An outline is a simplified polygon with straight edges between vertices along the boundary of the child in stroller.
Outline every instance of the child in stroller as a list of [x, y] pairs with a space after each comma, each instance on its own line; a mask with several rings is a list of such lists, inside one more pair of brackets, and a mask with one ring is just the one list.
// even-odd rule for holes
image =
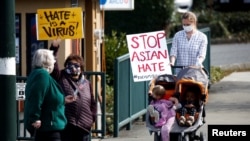
[[[177, 79], [175, 89], [175, 94], [178, 95], [179, 102], [182, 103], [182, 107], [186, 108], [185, 107], [186, 96], [187, 92], [193, 91], [195, 94], [195, 100], [193, 108], [195, 108], [192, 113], [186, 112], [188, 113], [182, 112], [184, 113], [181, 113], [181, 109], [176, 112], [176, 121], [172, 127], [171, 132], [171, 136], [175, 134], [179, 141], [180, 140], [188, 141], [191, 140], [198, 140], [202, 141], [205, 140], [205, 135], [201, 131], [199, 136], [196, 134], [197, 130], [205, 123], [205, 105], [207, 101], [208, 97], [208, 87], [209, 81], [208, 76], [206, 72], [203, 68], [197, 67], [188, 67], [181, 70], [177, 76]], [[185, 119], [191, 119], [190, 121], [186, 122], [182, 121], [181, 116], [185, 116]], [[181, 124], [184, 122], [186, 124]]]
[[155, 135], [155, 137], [160, 138], [159, 140], [164, 141], [168, 141], [169, 139], [170, 130], [175, 120], [175, 116], [176, 114], [175, 110], [176, 108], [174, 107], [178, 107], [179, 103], [177, 98], [173, 96], [175, 84], [175, 77], [171, 75], [161, 75], [154, 79], [150, 86], [149, 91], [150, 103], [148, 107], [147, 118], [147, 127], [153, 132], [158, 132], [159, 136]]
[[152, 91], [152, 97], [154, 98], [150, 103], [150, 104], [147, 109], [148, 109], [150, 116], [150, 120], [154, 125], [156, 127], [162, 127], [167, 122], [168, 118], [174, 117], [175, 115], [174, 106], [179, 103], [178, 102], [177, 98], [173, 97], [169, 97], [167, 101], [167, 99], [163, 99], [164, 95], [166, 94], [165, 89], [162, 85], [155, 85]]
[[183, 107], [179, 110], [180, 114], [179, 124], [182, 126], [192, 126], [195, 121], [195, 116], [196, 112], [199, 112], [199, 101], [198, 96], [200, 92], [198, 87], [192, 86], [194, 87], [188, 87], [183, 96], [184, 97], [181, 104], [182, 106]]

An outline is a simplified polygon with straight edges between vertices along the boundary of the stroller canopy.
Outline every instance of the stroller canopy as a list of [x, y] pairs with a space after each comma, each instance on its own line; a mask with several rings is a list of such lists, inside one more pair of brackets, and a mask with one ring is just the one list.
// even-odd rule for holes
[[208, 86], [209, 81], [207, 72], [203, 70], [205, 69], [198, 67], [188, 67], [186, 68], [185, 68], [178, 73], [177, 77], [177, 81], [183, 79], [189, 79], [197, 82], [201, 82], [204, 88], [206, 89]]

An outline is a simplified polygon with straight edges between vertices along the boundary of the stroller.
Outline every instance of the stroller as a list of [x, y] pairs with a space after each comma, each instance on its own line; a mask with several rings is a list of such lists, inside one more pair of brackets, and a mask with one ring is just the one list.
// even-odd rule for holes
[[[166, 85], [171, 84], [169, 85], [175, 84], [173, 88], [172, 86], [172, 91], [174, 88], [174, 93], [173, 91], [169, 94], [172, 95], [177, 95], [180, 103], [183, 99], [185, 91], [188, 87], [195, 87], [199, 88], [200, 92], [197, 96], [200, 104], [199, 106], [199, 110], [200, 111], [195, 114], [195, 121], [193, 125], [189, 127], [187, 126], [180, 126], [179, 123], [180, 114], [177, 108], [176, 113], [176, 115], [175, 122], [172, 127], [170, 133], [170, 141], [187, 141], [192, 140], [190, 141], [197, 140], [203, 141], [207, 139], [206, 138], [205, 134], [201, 131], [199, 135], [196, 135], [197, 130], [205, 123], [205, 105], [207, 101], [208, 97], [208, 85], [209, 81], [208, 78], [207, 71], [201, 68], [193, 67], [189, 67], [182, 69], [177, 76], [165, 75], [165, 77], [167, 76], [171, 78], [175, 78], [173, 82], [167, 82], [163, 83], [163, 82], [159, 83], [157, 80], [163, 75], [157, 76], [159, 77], [155, 80], [155, 84]], [[155, 133], [154, 134], [154, 141], [161, 141], [161, 137], [160, 128], [155, 128], [151, 123], [149, 118], [149, 114], [147, 111], [146, 118], [146, 126], [151, 134]], [[168, 88], [170, 86], [163, 86]], [[168, 89], [165, 90], [168, 91]]]

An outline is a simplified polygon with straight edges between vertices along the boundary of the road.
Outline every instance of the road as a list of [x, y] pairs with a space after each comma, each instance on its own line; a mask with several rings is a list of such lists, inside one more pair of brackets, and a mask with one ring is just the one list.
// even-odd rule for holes
[[245, 62], [244, 63], [250, 62], [250, 54], [249, 56], [250, 50], [250, 44], [243, 43], [241, 44], [229, 44], [215, 45], [211, 45], [210, 54], [210, 60], [211, 66], [219, 66], [235, 64], [241, 63]]

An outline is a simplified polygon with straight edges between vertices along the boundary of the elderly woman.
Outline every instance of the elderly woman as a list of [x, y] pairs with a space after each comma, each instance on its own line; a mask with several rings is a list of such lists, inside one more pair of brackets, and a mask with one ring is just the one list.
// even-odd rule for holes
[[[62, 88], [66, 96], [70, 95], [75, 97], [76, 101], [66, 105], [65, 113], [67, 118], [68, 122], [64, 131], [63, 130], [62, 139], [64, 141], [89, 141], [90, 139], [91, 128], [96, 119], [97, 113], [97, 104], [94, 98], [91, 83], [86, 79], [85, 79], [83, 74], [84, 68], [84, 64], [83, 59], [80, 55], [70, 54], [66, 59], [64, 63], [64, 69], [60, 70], [56, 61], [54, 71], [52, 76], [58, 81]], [[55, 58], [59, 48], [59, 40], [54, 40], [50, 49], [54, 51]]]
[[50, 75], [54, 68], [55, 58], [54, 60], [53, 52], [47, 49], [38, 49], [33, 56], [32, 65], [33, 70], [28, 77], [26, 84], [25, 93], [26, 98], [25, 103], [24, 116], [24, 120], [25, 126], [30, 133], [35, 136], [35, 141], [61, 141], [61, 131], [65, 128], [67, 121], [64, 113], [65, 109], [64, 103], [69, 103], [74, 101], [74, 97], [72, 96], [65, 97], [62, 90], [59, 85]]

